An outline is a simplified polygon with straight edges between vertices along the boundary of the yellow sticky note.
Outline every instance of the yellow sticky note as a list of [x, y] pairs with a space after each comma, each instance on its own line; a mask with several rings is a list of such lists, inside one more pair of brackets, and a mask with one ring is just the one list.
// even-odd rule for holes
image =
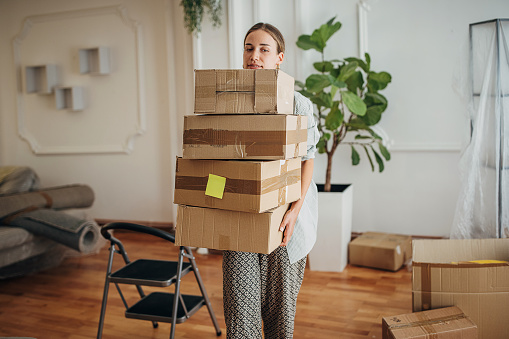
[[222, 199], [225, 187], [226, 178], [212, 174], [209, 174], [209, 176], [205, 192], [205, 195], [211, 196], [217, 198]]

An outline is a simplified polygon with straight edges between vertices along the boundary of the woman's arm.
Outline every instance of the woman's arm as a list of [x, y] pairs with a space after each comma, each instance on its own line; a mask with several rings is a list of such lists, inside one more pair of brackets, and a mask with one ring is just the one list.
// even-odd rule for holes
[[289, 209], [286, 213], [280, 226], [280, 231], [284, 232], [282, 242], [280, 246], [287, 246], [293, 233], [297, 217], [303, 204], [305, 197], [312, 179], [313, 173], [314, 163], [314, 159], [310, 159], [302, 161], [301, 166], [301, 195], [300, 199], [292, 203]]

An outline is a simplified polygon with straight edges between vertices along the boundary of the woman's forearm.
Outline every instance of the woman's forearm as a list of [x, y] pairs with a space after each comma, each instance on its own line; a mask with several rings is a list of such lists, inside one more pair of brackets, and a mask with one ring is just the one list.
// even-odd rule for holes
[[313, 173], [314, 163], [314, 159], [311, 159], [302, 161], [301, 166], [301, 195], [300, 199], [292, 203], [289, 210], [295, 210], [299, 212], [302, 206], [307, 192], [312, 179]]

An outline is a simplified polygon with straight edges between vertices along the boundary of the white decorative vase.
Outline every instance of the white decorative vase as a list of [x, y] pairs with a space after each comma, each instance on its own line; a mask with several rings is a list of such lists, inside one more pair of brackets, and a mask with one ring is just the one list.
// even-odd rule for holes
[[310, 270], [317, 271], [342, 272], [348, 263], [348, 245], [351, 239], [352, 221], [353, 193], [353, 188], [351, 184], [346, 185], [333, 185], [331, 192], [323, 192], [323, 185], [317, 185], [319, 189], [318, 198], [319, 208], [318, 219], [317, 240], [312, 250], [308, 256]]

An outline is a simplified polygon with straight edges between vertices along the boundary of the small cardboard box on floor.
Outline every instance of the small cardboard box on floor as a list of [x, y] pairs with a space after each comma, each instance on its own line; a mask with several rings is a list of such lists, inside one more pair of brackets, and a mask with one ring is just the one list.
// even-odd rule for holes
[[411, 255], [411, 236], [374, 232], [366, 232], [361, 235], [349, 243], [349, 263], [353, 265], [363, 266], [388, 270], [393, 271], [399, 270], [406, 261], [410, 259]]
[[242, 69], [228, 70], [210, 69], [212, 70], [195, 70], [195, 113], [200, 114], [249, 114], [253, 113], [284, 114], [293, 114], [294, 88], [294, 79], [282, 71], [271, 69], [249, 70]]
[[509, 337], [509, 262], [509, 239], [469, 239], [459, 240], [452, 240], [414, 240], [413, 245], [413, 269], [412, 286], [413, 308], [414, 312], [450, 306], [458, 306], [478, 326], [480, 339], [500, 339]]
[[382, 339], [445, 339], [478, 339], [478, 333], [477, 326], [457, 307], [449, 307], [439, 309], [387, 317], [382, 318]]
[[269, 254], [281, 244], [283, 233], [279, 231], [279, 227], [289, 205], [285, 205], [263, 213], [252, 213], [178, 205], [175, 241], [175, 245], [198, 247], [221, 250], [230, 250], [259, 253]]
[[237, 160], [193, 160], [177, 158], [175, 183], [174, 204], [258, 213], [298, 200], [301, 195], [301, 159], [297, 158], [285, 160], [263, 161]]
[[264, 160], [274, 160], [289, 159], [304, 156], [307, 151], [307, 117], [295, 115], [196, 115], [184, 117], [183, 154], [183, 159], [241, 159]]

